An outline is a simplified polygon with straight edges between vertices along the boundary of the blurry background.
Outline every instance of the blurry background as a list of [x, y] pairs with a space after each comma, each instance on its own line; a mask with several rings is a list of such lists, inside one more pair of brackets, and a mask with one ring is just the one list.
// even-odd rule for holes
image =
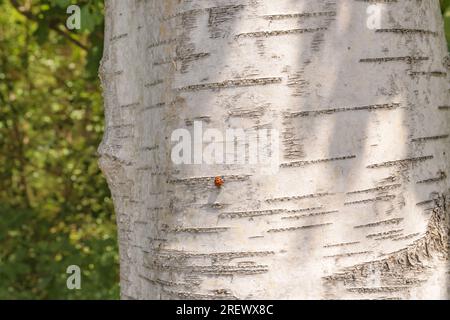
[[[102, 52], [103, 36], [103, 1], [76, 0], [81, 9], [81, 30], [68, 31], [65, 27], [70, 0], [0, 0], [0, 299], [59, 299], [72, 298], [95, 299], [119, 299], [118, 252], [113, 208], [107, 185], [97, 165], [96, 149], [100, 142], [103, 128], [103, 106], [97, 71]], [[81, 290], [68, 290], [66, 284], [68, 265], [78, 265], [82, 271]]]
[[[97, 165], [96, 149], [103, 135], [103, 110], [101, 92], [97, 72], [103, 44], [103, 2], [98, 0], [0, 0], [0, 299], [119, 299], [118, 253], [115, 220], [111, 198], [105, 181]], [[81, 29], [69, 31], [65, 26], [68, 15], [65, 10], [71, 4], [77, 4], [81, 9]], [[68, 290], [66, 268], [70, 265], [78, 265], [82, 271], [81, 290]], [[450, 44], [450, 0], [440, 0], [446, 24], [446, 34]]]

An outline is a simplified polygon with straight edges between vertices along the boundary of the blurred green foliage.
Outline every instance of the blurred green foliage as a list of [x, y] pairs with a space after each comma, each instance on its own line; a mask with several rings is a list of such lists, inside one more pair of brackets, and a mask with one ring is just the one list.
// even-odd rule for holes
[[[0, 299], [115, 299], [119, 297], [118, 255], [115, 219], [109, 191], [97, 165], [96, 149], [102, 136], [103, 122], [102, 100], [97, 75], [98, 64], [102, 54], [103, 36], [103, 2], [96, 0], [0, 0]], [[82, 271], [82, 290], [68, 290], [66, 286], [66, 268], [72, 264], [80, 266]], [[65, 26], [67, 16], [66, 9], [72, 3], [81, 7], [81, 30], [69, 31]], [[450, 44], [450, 0], [440, 0], [445, 23], [447, 39]]]
[[[96, 149], [100, 142], [103, 128], [103, 107], [97, 72], [103, 41], [103, 5], [101, 1], [76, 0], [81, 9], [81, 30], [68, 31], [65, 26], [66, 10], [71, 0], [24, 0], [20, 1], [0, 0], [0, 299], [115, 299], [119, 298], [118, 254], [115, 221], [111, 199], [106, 183], [97, 165]], [[66, 284], [66, 268], [73, 263], [82, 269], [81, 290], [68, 290]]]
[[450, 0], [440, 0], [442, 12], [443, 14], [445, 26], [445, 31], [448, 47], [450, 53]]

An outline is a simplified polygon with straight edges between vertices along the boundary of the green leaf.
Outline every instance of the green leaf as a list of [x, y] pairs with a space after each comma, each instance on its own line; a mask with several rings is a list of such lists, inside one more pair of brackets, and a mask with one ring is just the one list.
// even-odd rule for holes
[[66, 9], [71, 3], [71, 0], [54, 0], [56, 5], [61, 8], [62, 8]]
[[95, 28], [96, 22], [95, 18], [96, 18], [92, 13], [88, 5], [86, 5], [81, 8], [81, 29], [85, 31], [91, 32]]
[[48, 24], [44, 21], [40, 21], [38, 25], [38, 27], [35, 31], [33, 35], [35, 36], [38, 43], [38, 44], [42, 45], [43, 44], [48, 40], [49, 34], [49, 28]]

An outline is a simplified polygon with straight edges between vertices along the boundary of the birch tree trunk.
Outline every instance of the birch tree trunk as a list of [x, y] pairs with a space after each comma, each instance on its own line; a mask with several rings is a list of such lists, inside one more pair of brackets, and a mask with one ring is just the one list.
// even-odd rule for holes
[[[131, 299], [447, 299], [449, 285], [448, 246], [450, 93], [449, 88], [449, 65], [438, 1], [352, 0], [108, 0], [106, 4], [105, 50], [101, 71], [105, 99], [106, 131], [99, 150], [101, 167], [112, 191], [117, 217], [120, 243], [122, 299]], [[195, 121], [202, 121], [203, 129], [266, 128], [280, 131], [280, 163], [278, 173], [270, 175], [244, 165], [175, 165], [171, 159], [173, 131], [180, 128], [191, 130]], [[224, 184], [219, 188], [213, 183], [216, 176], [223, 176]]]

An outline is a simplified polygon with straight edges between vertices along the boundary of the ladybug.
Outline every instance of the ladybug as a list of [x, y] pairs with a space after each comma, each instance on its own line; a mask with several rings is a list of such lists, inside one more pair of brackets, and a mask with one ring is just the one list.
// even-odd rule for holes
[[222, 177], [218, 176], [216, 178], [215, 176], [214, 182], [215, 186], [219, 188], [224, 184], [224, 181]]

